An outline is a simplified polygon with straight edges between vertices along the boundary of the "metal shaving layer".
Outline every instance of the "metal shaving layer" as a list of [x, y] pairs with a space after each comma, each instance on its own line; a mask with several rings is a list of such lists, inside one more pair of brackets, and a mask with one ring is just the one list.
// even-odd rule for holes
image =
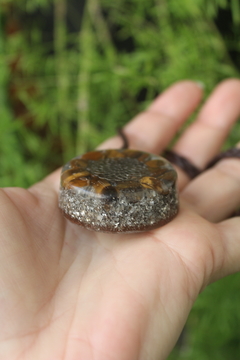
[[120, 232], [125, 233], [138, 232], [153, 229], [163, 225], [172, 220], [178, 212], [178, 198], [175, 186], [170, 189], [169, 195], [163, 195], [151, 189], [145, 189], [141, 191], [128, 190], [120, 192], [118, 196], [110, 201], [107, 197], [97, 196], [90, 187], [86, 188], [65, 189], [61, 187], [59, 198], [59, 208], [63, 211], [64, 215], [72, 221], [90, 230], [106, 232]]

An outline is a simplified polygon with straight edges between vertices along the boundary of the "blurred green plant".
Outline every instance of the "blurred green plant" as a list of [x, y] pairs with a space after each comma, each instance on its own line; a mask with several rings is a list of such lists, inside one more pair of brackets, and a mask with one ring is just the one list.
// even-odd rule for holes
[[[1, 171], [0, 186], [29, 186], [73, 156], [91, 149], [106, 138], [114, 134], [117, 127], [124, 125], [128, 120], [148, 105], [156, 95], [174, 82], [184, 78], [201, 81], [205, 84], [206, 97], [217, 83], [227, 77], [239, 77], [239, 69], [228, 54], [232, 51], [239, 55], [239, 31], [240, 17], [239, 0], [144, 0], [89, 0], [82, 7], [82, 15], [73, 0], [0, 0], [0, 167]], [[211, 286], [201, 294], [189, 318], [182, 344], [175, 348], [169, 359], [182, 360], [239, 359], [239, 323], [240, 319], [239, 300], [240, 296], [239, 275], [226, 278]], [[222, 36], [214, 21], [220, 9], [229, 9], [232, 16], [232, 36]], [[227, 142], [227, 146], [233, 146], [240, 139], [240, 124], [237, 124]]]
[[[87, 0], [82, 16], [71, 5], [71, 1], [61, 0], [48, 1], [42, 0], [31, 0], [5, 1], [1, 0], [1, 34], [0, 61], [1, 121], [0, 164], [2, 171], [0, 181], [1, 186], [19, 185], [26, 187], [71, 157], [94, 147], [101, 141], [115, 132], [116, 127], [121, 126], [142, 109], [161, 91], [175, 81], [185, 78], [201, 81], [206, 85], [206, 95], [220, 81], [226, 77], [239, 76], [239, 71], [231, 61], [228, 51], [228, 44], [218, 31], [213, 20], [220, 7], [232, 9], [233, 19], [233, 27], [237, 28], [239, 21], [239, 9], [235, 0], [229, 2], [222, 0], [209, 1], [201, 0], [195, 1], [181, 0], [181, 7], [176, 0], [163, 1], [157, 0]], [[54, 24], [53, 38], [44, 39], [44, 28], [51, 17]], [[75, 31], [69, 30], [68, 22], [77, 23]], [[14, 21], [18, 23], [16, 31], [8, 31]], [[25, 110], [19, 112], [19, 106]]]

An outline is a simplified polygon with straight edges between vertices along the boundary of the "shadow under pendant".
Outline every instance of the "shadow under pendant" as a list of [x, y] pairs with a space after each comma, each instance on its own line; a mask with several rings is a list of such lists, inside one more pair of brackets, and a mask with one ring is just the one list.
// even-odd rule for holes
[[172, 165], [164, 157], [136, 150], [125, 149], [113, 150], [92, 151], [73, 159], [62, 168], [59, 206], [66, 218], [75, 223], [90, 230], [117, 233], [133, 233], [151, 230], [166, 224], [174, 218], [178, 212], [178, 197], [176, 186], [177, 174]]

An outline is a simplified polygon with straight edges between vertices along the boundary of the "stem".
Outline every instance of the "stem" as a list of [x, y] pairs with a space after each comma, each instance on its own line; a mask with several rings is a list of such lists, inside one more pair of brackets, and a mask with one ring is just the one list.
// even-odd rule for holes
[[66, 161], [72, 154], [72, 144], [70, 124], [68, 122], [67, 109], [68, 101], [67, 103], [68, 83], [68, 74], [66, 54], [66, 45], [67, 39], [66, 22], [66, 8], [67, 4], [66, 0], [55, 0], [54, 15], [54, 38], [55, 54], [56, 62], [57, 84], [57, 101], [58, 115], [60, 131], [60, 136], [62, 141], [63, 147], [63, 160]]
[[89, 95], [90, 76], [92, 60], [93, 46], [93, 36], [92, 31], [89, 20], [88, 14], [87, 7], [86, 7], [84, 12], [82, 24], [82, 28], [80, 29], [79, 36], [80, 61], [79, 65], [78, 86], [78, 118], [77, 139], [77, 143], [76, 150], [77, 154], [82, 154], [87, 150], [89, 131], [89, 101], [90, 93]]
[[93, 25], [96, 29], [96, 35], [98, 39], [102, 46], [107, 58], [110, 62], [110, 64], [113, 64], [117, 58], [115, 50], [107, 24], [103, 16], [101, 7], [99, 1], [100, 0], [88, 0], [88, 3], [89, 15], [91, 19]]

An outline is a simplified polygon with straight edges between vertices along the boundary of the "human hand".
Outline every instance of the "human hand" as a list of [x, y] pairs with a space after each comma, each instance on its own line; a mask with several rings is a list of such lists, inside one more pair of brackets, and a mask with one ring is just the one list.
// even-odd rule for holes
[[[0, 324], [0, 360], [155, 360], [165, 359], [173, 347], [184, 325], [190, 310], [200, 291], [210, 283], [230, 273], [240, 270], [240, 217], [225, 220], [240, 203], [240, 162], [236, 159], [221, 160], [216, 166], [191, 181], [182, 170], [178, 169], [180, 196], [180, 212], [174, 220], [161, 228], [144, 233], [132, 234], [107, 234], [88, 231], [66, 220], [58, 209], [58, 192], [60, 172], [57, 171], [29, 189], [8, 188], [0, 190]], [[202, 94], [200, 87], [193, 82], [183, 81], [172, 86], [156, 99], [146, 112], [141, 113], [126, 126], [124, 130], [130, 142], [130, 147], [154, 153], [161, 152], [200, 102]], [[196, 120], [183, 134], [173, 149], [202, 169], [217, 154], [232, 125], [240, 113], [239, 93], [240, 81], [233, 79], [220, 83], [203, 107]], [[121, 146], [121, 139], [116, 137], [103, 144], [100, 148], [116, 148]]]

